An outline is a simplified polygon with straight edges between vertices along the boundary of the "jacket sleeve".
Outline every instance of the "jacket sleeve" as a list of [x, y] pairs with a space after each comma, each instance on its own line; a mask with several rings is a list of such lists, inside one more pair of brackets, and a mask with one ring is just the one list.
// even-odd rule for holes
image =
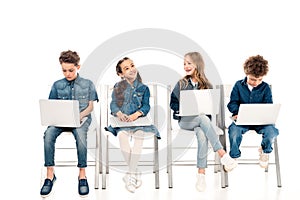
[[239, 114], [238, 113], [240, 102], [239, 92], [238, 88], [237, 83], [236, 83], [233, 88], [230, 95], [230, 100], [227, 106], [228, 110], [232, 113], [232, 116]]
[[[115, 116], [116, 116], [116, 114], [119, 110], [120, 112], [120, 109], [118, 105], [117, 104], [117, 100], [115, 96], [115, 92], [113, 88], [113, 91], [111, 95], [111, 101], [110, 106], [111, 114]], [[115, 88], [117, 85], [117, 84], [113, 87]]]
[[57, 89], [56, 88], [55, 83], [54, 83], [51, 88], [51, 91], [50, 91], [48, 99], [58, 99]]
[[149, 101], [150, 95], [150, 91], [148, 87], [145, 88], [147, 89], [145, 89], [141, 103], [142, 104], [139, 110], [143, 113], [143, 116], [146, 116], [150, 110], [150, 105]]
[[264, 100], [263, 99], [264, 103], [273, 103], [273, 101], [271, 87], [267, 84], [265, 91]]
[[175, 112], [179, 111], [179, 106], [180, 92], [180, 88], [179, 83], [178, 81], [174, 88], [171, 94], [170, 103], [170, 108]]

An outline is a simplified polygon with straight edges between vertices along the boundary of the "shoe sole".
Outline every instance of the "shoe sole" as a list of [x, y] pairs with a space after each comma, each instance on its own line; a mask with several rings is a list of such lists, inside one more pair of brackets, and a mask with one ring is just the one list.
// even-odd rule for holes
[[206, 189], [206, 185], [205, 188], [202, 189], [202, 190], [197, 187], [197, 183], [196, 186], [195, 186], [197, 191], [200, 192], [204, 192]]
[[41, 195], [42, 198], [46, 198], [50, 196], [51, 195], [51, 191], [49, 194], [45, 195]]
[[50, 196], [51, 196], [51, 195], [53, 192], [53, 187], [49, 194], [43, 195], [41, 195], [42, 198], [46, 198]]
[[268, 163], [265, 165], [261, 165], [263, 164], [259, 163], [260, 167], [266, 169], [268, 167]]
[[235, 166], [231, 168], [227, 168], [224, 164], [224, 168], [223, 168], [226, 172], [230, 172], [235, 168], [236, 168], [238, 164], [235, 164], [237, 165], [233, 165]]
[[135, 190], [133, 190], [133, 191], [128, 188], [126, 184], [125, 187], [127, 190], [128, 191], [131, 193], [135, 193]]
[[80, 194], [78, 195], [82, 198], [84, 198], [88, 197], [88, 193], [87, 195], [80, 195]]

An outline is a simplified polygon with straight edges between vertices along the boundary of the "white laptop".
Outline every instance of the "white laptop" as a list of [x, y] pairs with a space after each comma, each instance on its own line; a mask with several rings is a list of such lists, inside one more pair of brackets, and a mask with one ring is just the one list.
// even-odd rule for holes
[[237, 120], [233, 121], [238, 125], [260, 125], [275, 124], [276, 121], [278, 116], [281, 105], [282, 104], [240, 104]]
[[201, 114], [214, 114], [219, 113], [220, 103], [220, 90], [218, 89], [203, 89], [199, 90], [181, 90], [180, 93], [179, 115], [180, 116], [195, 116]]
[[41, 123], [43, 126], [47, 126], [68, 127], [79, 127], [84, 123], [87, 118], [84, 118], [81, 123], [80, 120], [79, 101], [77, 100], [56, 100], [44, 99], [40, 99], [39, 101], [40, 109]]
[[112, 117], [110, 118], [110, 122], [112, 127], [123, 127], [140, 126], [149, 126], [153, 124], [150, 115], [145, 115], [147, 116], [137, 118], [135, 121], [129, 122], [120, 121], [118, 117]]

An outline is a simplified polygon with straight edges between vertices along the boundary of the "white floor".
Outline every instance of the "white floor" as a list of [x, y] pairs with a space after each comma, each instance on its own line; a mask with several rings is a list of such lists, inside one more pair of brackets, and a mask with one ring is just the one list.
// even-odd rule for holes
[[[173, 168], [174, 178], [174, 184], [172, 189], [168, 189], [167, 174], [165, 170], [160, 171], [160, 188], [155, 190], [154, 183], [154, 174], [147, 174], [142, 176], [143, 184], [135, 193], [131, 193], [126, 190], [122, 180], [123, 174], [111, 170], [107, 180], [107, 188], [104, 190], [101, 189], [101, 178], [100, 180], [100, 189], [94, 189], [94, 167], [88, 167], [87, 169], [90, 188], [90, 192], [89, 196], [83, 199], [103, 199], [107, 200], [124, 199], [162, 199], [166, 200], [185, 199], [222, 199], [227, 200], [241, 199], [246, 200], [286, 199], [295, 199], [300, 193], [295, 180], [290, 182], [285, 177], [282, 181], [282, 188], [277, 188], [276, 180], [275, 167], [271, 165], [268, 173], [256, 165], [241, 165], [229, 174], [229, 188], [222, 189], [220, 183], [220, 173], [215, 174], [212, 167], [208, 168], [206, 177], [207, 183], [207, 190], [204, 192], [197, 192], [195, 188], [195, 167], [182, 167], [178, 166]], [[44, 199], [81, 199], [77, 193], [77, 169], [74, 167], [60, 167], [56, 169], [57, 181], [54, 186], [51, 196]]]
[[[155, 190], [154, 174], [142, 174], [143, 185], [133, 193], [126, 191], [122, 178], [124, 174], [111, 169], [107, 179], [107, 189], [101, 189], [102, 183], [100, 174], [99, 189], [94, 189], [94, 166], [87, 167], [87, 175], [90, 187], [90, 193], [88, 197], [84, 198], [79, 197], [77, 190], [77, 179], [78, 169], [75, 167], [56, 167], [56, 172], [57, 180], [54, 186], [53, 191], [47, 199], [63, 200], [68, 199], [92, 199], [99, 200], [134, 199], [141, 199], [145, 200], [156, 199], [168, 200], [197, 199], [236, 200], [234, 199], [253, 200], [265, 200], [294, 199], [300, 196], [300, 191], [297, 184], [299, 177], [296, 167], [292, 170], [291, 166], [287, 166], [287, 157], [281, 156], [281, 165], [282, 187], [278, 189], [276, 177], [275, 165], [270, 165], [268, 174], [264, 170], [257, 165], [253, 165], [241, 164], [229, 174], [229, 187], [225, 188], [221, 188], [221, 180], [220, 173], [214, 173], [213, 166], [209, 166], [206, 173], [207, 189], [205, 192], [198, 192], [195, 188], [195, 179], [196, 170], [195, 166], [173, 166], [173, 188], [168, 188], [168, 177], [165, 169], [160, 169], [160, 188]], [[39, 194], [39, 188], [34, 188], [35, 192], [34, 196], [40, 199]], [[42, 167], [42, 174], [45, 172]], [[39, 182], [42, 184], [43, 180]]]
[[[282, 134], [279, 141], [279, 150], [281, 169], [282, 188], [278, 188], [276, 178], [275, 165], [270, 165], [268, 174], [257, 165], [249, 165], [241, 164], [229, 174], [229, 187], [225, 188], [221, 188], [221, 179], [219, 173], [215, 174], [213, 166], [209, 166], [206, 173], [207, 189], [205, 192], [199, 192], [195, 190], [196, 174], [197, 170], [195, 166], [177, 166], [173, 167], [173, 189], [168, 188], [168, 178], [165, 167], [160, 170], [160, 188], [155, 190], [154, 181], [154, 174], [143, 174], [142, 178], [143, 182], [142, 186], [133, 194], [127, 191], [122, 180], [123, 174], [112, 169], [107, 177], [107, 189], [101, 190], [102, 183], [100, 174], [99, 189], [94, 189], [94, 166], [87, 166], [87, 175], [90, 187], [90, 193], [88, 197], [83, 199], [98, 200], [138, 199], [149, 200], [153, 199], [170, 200], [198, 199], [219, 200], [249, 200], [278, 200], [299, 199], [300, 195], [300, 190], [298, 186], [300, 176], [297, 164], [299, 162], [295, 150], [300, 138], [296, 137], [291, 141], [286, 135]], [[1, 154], [2, 164], [1, 169], [3, 174], [0, 184], [1, 192], [9, 197], [8, 199], [42, 199], [39, 194], [41, 185], [43, 181], [44, 168], [42, 166], [43, 161], [42, 148], [42, 144], [38, 143], [33, 145], [32, 152], [22, 148], [18, 148], [18, 151], [11, 151]], [[78, 194], [77, 187], [78, 182], [77, 178], [79, 170], [75, 167], [56, 167], [56, 172], [57, 180], [54, 186], [53, 191], [49, 197], [44, 199], [65, 200], [69, 200], [81, 199]], [[76, 158], [76, 153], [73, 153], [72, 159]], [[257, 156], [257, 151], [254, 150], [254, 156]], [[56, 159], [62, 158], [57, 154]], [[8, 162], [12, 163], [10, 165], [4, 164]], [[70, 158], [65, 156], [64, 159]], [[242, 154], [246, 152], [245, 149]]]

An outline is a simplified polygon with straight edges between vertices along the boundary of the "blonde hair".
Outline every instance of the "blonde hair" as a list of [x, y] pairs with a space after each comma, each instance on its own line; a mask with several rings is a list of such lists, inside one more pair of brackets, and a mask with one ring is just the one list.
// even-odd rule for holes
[[[194, 64], [196, 65], [195, 74], [195, 78], [198, 84], [198, 88], [196, 89], [208, 89], [212, 88], [212, 85], [207, 78], [204, 71], [205, 67], [205, 64], [203, 59], [200, 53], [198, 52], [188, 52], [190, 53], [186, 53], [184, 57], [185, 57], [189, 56]], [[191, 76], [190, 75], [186, 75], [179, 81], [180, 85], [180, 89], [183, 89], [187, 87], [189, 78], [191, 78]]]

